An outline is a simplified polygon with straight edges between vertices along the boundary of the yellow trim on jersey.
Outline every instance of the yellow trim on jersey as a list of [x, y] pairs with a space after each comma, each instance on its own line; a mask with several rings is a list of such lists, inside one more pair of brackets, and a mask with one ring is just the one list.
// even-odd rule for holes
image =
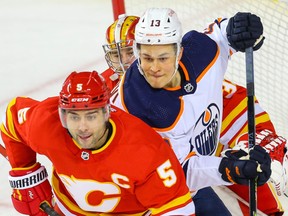
[[12, 170], [19, 170], [23, 171], [32, 169], [33, 168], [38, 165], [40, 164], [37, 162], [31, 166], [27, 167], [20, 167], [12, 168]]
[[[110, 124], [111, 122], [112, 128], [112, 132], [111, 136], [107, 142], [106, 142], [104, 146], [103, 146], [98, 149], [91, 151], [92, 154], [94, 154], [104, 151], [110, 144], [113, 140], [115, 136], [116, 132], [116, 126], [113, 120], [111, 119], [109, 119]], [[82, 149], [82, 148], [73, 137], [72, 140], [76, 146], [80, 149]]]
[[[266, 114], [259, 116], [255, 118], [255, 125], [266, 122], [270, 121], [269, 115], [266, 112]], [[240, 133], [237, 134], [240, 134], [247, 133], [248, 129], [248, 124], [246, 121], [245, 128], [244, 126]], [[230, 140], [233, 142], [230, 142], [230, 146], [231, 148], [235, 146], [236, 139], [239, 137], [235, 137], [234, 140]]]
[[15, 130], [11, 108], [16, 102], [16, 97], [9, 102], [6, 113], [6, 123], [9, 125], [5, 125], [3, 122], [1, 125], [1, 131], [7, 135], [9, 137], [14, 140], [18, 142], [22, 142], [21, 141], [18, 137], [15, 131]]
[[100, 149], [94, 150], [93, 149], [92, 154], [95, 154], [105, 150], [106, 148], [110, 145], [114, 138], [116, 133], [116, 125], [112, 119], [110, 117], [109, 122], [111, 123], [112, 127], [112, 132], [111, 136], [105, 145], [100, 148]]
[[247, 107], [247, 98], [244, 98], [239, 104], [239, 105], [232, 110], [222, 122], [221, 133], [224, 131], [235, 117], [236, 116], [241, 112]]
[[215, 156], [219, 156], [220, 158], [221, 154], [221, 153], [224, 147], [224, 145], [220, 143], [218, 143], [217, 148], [215, 154]]
[[[74, 211], [71, 213], [78, 213], [82, 215], [89, 216], [96, 216], [94, 215], [101, 216], [109, 216], [116, 215], [115, 213], [114, 214], [104, 213], [96, 213], [98, 212], [90, 213], [88, 212], [83, 210], [78, 206], [72, 202], [71, 201], [67, 196], [59, 191], [59, 182], [58, 178], [56, 178], [54, 173], [52, 173], [52, 184], [53, 190], [58, 199], [67, 206], [68, 206], [69, 209], [68, 209], [64, 206], [69, 212]], [[142, 216], [146, 211], [145, 212], [130, 214], [127, 213], [123, 214], [117, 214], [117, 215], [118, 216], [126, 216], [124, 215]], [[53, 171], [55, 172], [54, 169], [53, 167]]]
[[[256, 125], [262, 123], [264, 123], [270, 121], [270, 118], [268, 114], [266, 113], [264, 114], [263, 114], [255, 118], [255, 123]], [[222, 143], [218, 143], [217, 150], [216, 148], [215, 156], [220, 156], [222, 151], [224, 147], [224, 145]], [[240, 136], [238, 136], [233, 139], [232, 141], [232, 139], [228, 142], [230, 143], [229, 146], [231, 148], [235, 146], [235, 143], [237, 139]], [[246, 122], [245, 126], [240, 133], [237, 134], [240, 134], [247, 133], [248, 129], [248, 123]], [[220, 131], [223, 131], [223, 127], [222, 130]]]
[[277, 203], [277, 209], [284, 212], [284, 210], [282, 206], [281, 202], [278, 197], [278, 195], [277, 195], [275, 190], [274, 187], [271, 182], [267, 182], [268, 186], [269, 187], [271, 192], [272, 192], [274, 198]]
[[191, 199], [191, 195], [190, 192], [189, 192], [184, 195], [175, 199], [159, 208], [152, 208], [148, 209], [151, 210], [152, 215], [161, 213], [162, 212], [163, 212], [168, 209], [174, 209], [174, 207], [180, 206], [184, 204], [185, 203], [186, 203]]

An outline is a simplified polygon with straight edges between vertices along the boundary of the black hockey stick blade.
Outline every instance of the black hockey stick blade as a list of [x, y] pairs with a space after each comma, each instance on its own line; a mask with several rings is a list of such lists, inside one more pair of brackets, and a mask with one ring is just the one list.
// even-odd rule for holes
[[40, 209], [41, 209], [49, 216], [61, 216], [50, 206], [49, 206], [47, 202], [44, 202], [40, 204]]

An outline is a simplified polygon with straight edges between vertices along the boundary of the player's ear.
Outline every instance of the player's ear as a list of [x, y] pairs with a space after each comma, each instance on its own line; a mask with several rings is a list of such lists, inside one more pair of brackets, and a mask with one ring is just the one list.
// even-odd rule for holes
[[180, 49], [177, 59], [178, 63], [182, 57], [184, 48], [181, 46], [180, 45]]
[[110, 116], [110, 105], [109, 104], [105, 106], [105, 111], [104, 109], [105, 115], [104, 117], [106, 121], [108, 121]]

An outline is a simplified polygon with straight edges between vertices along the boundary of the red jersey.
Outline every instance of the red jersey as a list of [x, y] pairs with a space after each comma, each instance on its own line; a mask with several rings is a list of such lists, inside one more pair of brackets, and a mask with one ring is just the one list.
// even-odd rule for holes
[[112, 104], [113, 104], [118, 96], [118, 88], [120, 80], [122, 77], [122, 76], [116, 73], [110, 67], [100, 74], [104, 77], [107, 85], [111, 91], [111, 96], [110, 100]]
[[63, 214], [68, 215], [128, 215], [141, 215], [148, 210], [154, 215], [194, 215], [194, 206], [189, 191], [186, 185], [183, 170], [172, 150], [154, 130], [137, 118], [112, 106], [110, 122], [112, 129], [112, 134], [106, 144], [99, 149], [95, 150], [81, 149], [61, 124], [58, 113], [58, 97], [51, 97], [41, 102], [28, 98], [19, 97], [11, 101], [7, 109], [6, 118], [1, 127], [1, 134], [6, 147], [9, 160], [13, 168], [33, 165], [36, 161], [36, 153], [46, 155], [53, 164], [52, 186], [56, 197], [56, 203]]
[[[223, 98], [223, 114], [221, 130], [219, 141], [220, 141], [217, 151], [216, 156], [220, 156], [221, 151], [226, 148], [232, 148], [235, 144], [237, 138], [243, 134], [248, 132], [247, 109], [247, 97], [246, 88], [231, 82], [225, 79], [222, 86]], [[266, 196], [259, 196], [259, 208], [266, 213], [282, 212], [283, 209], [279, 200], [275, 195], [275, 190], [268, 185], [270, 184], [266, 184], [258, 188], [258, 194], [263, 194]], [[256, 132], [260, 132], [261, 130], [266, 129], [275, 132], [275, 129], [267, 112], [264, 111], [256, 99], [255, 100], [255, 117]], [[118, 93], [115, 89], [117, 89], [119, 84], [120, 79], [113, 81], [110, 78], [115, 72], [110, 68], [103, 72], [104, 77], [112, 90], [112, 102], [113, 104], [116, 97], [117, 99]], [[247, 201], [249, 201], [248, 192], [249, 187], [238, 185], [234, 185], [229, 188], [240, 196]]]
[[[227, 80], [224, 80], [223, 85], [223, 117], [220, 138], [220, 147], [217, 151], [218, 155], [220, 154], [224, 146], [227, 148], [232, 148], [236, 144], [237, 138], [243, 134], [248, 132], [247, 109], [247, 97], [246, 88], [239, 85], [234, 84]], [[260, 187], [257, 187], [258, 198], [258, 208], [263, 212], [267, 214], [272, 214], [278, 212], [283, 212], [283, 209], [273, 187], [268, 183]], [[256, 133], [264, 129], [267, 129], [275, 133], [274, 127], [267, 112], [263, 110], [258, 102], [255, 97], [255, 125]], [[247, 186], [239, 185], [233, 185], [228, 187], [242, 198], [248, 202], [249, 200], [249, 189]]]
[[107, 69], [103, 72], [101, 74], [104, 78], [106, 82], [106, 83], [110, 90], [111, 90], [117, 85], [120, 80], [120, 76], [116, 73], [114, 71], [112, 68], [109, 68]]
[[[243, 134], [248, 132], [247, 109], [247, 97], [246, 88], [231, 82], [225, 79], [222, 86], [223, 92], [223, 114], [221, 131], [220, 136], [220, 142], [221, 144], [231, 148], [234, 147], [237, 138]], [[268, 114], [262, 108], [258, 102], [255, 97], [255, 118], [256, 132], [259, 132], [264, 129], [267, 129], [275, 133], [274, 127]]]

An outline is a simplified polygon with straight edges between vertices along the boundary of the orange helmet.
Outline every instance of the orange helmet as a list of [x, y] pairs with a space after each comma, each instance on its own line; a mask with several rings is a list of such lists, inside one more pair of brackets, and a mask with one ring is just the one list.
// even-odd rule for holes
[[[127, 16], [124, 14], [118, 16], [120, 17], [110, 25], [107, 29], [106, 34], [106, 38], [107, 44], [103, 45], [103, 47], [105, 54], [105, 58], [109, 66], [116, 72], [125, 72], [125, 69], [130, 66], [130, 64], [134, 61], [133, 48], [134, 35], [135, 31], [135, 27], [139, 20], [139, 17], [135, 16]], [[123, 56], [124, 54], [130, 58], [125, 60]]]
[[65, 110], [68, 109], [80, 109], [78, 110], [88, 109], [101, 108], [109, 105], [110, 91], [106, 84], [104, 78], [95, 71], [91, 72], [73, 72], [68, 76], [63, 85], [59, 97], [59, 109]]

